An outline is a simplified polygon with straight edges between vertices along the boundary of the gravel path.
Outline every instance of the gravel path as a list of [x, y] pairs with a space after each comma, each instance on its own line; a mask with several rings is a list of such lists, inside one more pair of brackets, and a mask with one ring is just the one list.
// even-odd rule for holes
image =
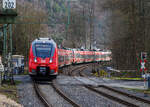
[[40, 100], [38, 98], [34, 90], [31, 78], [27, 75], [25, 76], [15, 76], [14, 79], [17, 80], [22, 81], [22, 83], [17, 86], [19, 99], [20, 99], [19, 102], [21, 104], [25, 107], [44, 107]]

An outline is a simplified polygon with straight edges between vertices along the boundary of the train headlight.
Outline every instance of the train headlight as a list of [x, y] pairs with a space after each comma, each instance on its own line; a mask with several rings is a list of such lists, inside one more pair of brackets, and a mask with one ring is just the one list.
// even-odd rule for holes
[[34, 59], [35, 64], [37, 61], [36, 56]]
[[52, 58], [50, 58], [49, 63], [50, 63], [54, 62], [52, 60]]

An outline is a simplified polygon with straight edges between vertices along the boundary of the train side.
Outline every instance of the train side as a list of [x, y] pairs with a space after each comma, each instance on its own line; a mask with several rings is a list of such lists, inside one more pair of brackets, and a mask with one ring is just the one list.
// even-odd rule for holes
[[74, 55], [72, 50], [58, 49], [58, 53], [59, 65], [58, 63], [59, 67], [62, 67], [67, 65], [71, 65], [72, 64], [74, 59]]
[[63, 49], [58, 49], [58, 53], [59, 61], [58, 61], [59, 63], [59, 67], [62, 67], [67, 65], [76, 64], [86, 63], [93, 62], [109, 61], [111, 60], [111, 52], [109, 51], [104, 52], [106, 51], [87, 51], [77, 50], [69, 49], [71, 50]]

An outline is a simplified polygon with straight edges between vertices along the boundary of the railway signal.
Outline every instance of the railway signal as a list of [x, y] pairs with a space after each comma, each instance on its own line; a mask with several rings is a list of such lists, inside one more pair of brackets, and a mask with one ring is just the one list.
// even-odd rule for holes
[[145, 65], [147, 61], [146, 57], [147, 59], [147, 53], [145, 52], [141, 52], [141, 61], [140, 59], [141, 66], [140, 71], [143, 72], [141, 71], [146, 71], [147, 69], [145, 66]]
[[146, 52], [142, 52], [141, 54], [141, 58], [143, 61], [146, 60], [147, 56], [147, 53]]
[[[147, 87], [145, 88], [150, 89], [150, 75], [147, 71], [147, 67], [146, 69], [145, 65], [147, 62], [147, 53], [145, 52], [141, 52], [141, 61], [140, 59], [141, 66], [140, 71], [142, 72], [142, 76], [144, 79], [144, 87]], [[144, 71], [144, 76], [143, 74]]]

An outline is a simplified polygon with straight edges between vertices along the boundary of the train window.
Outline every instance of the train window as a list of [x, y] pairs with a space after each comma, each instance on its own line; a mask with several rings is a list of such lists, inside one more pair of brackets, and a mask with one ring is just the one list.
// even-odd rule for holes
[[35, 44], [35, 51], [36, 57], [40, 57], [45, 58], [50, 57], [52, 49], [52, 45], [47, 43], [39, 43]]
[[59, 61], [62, 62], [64, 61], [64, 56], [59, 56]]

